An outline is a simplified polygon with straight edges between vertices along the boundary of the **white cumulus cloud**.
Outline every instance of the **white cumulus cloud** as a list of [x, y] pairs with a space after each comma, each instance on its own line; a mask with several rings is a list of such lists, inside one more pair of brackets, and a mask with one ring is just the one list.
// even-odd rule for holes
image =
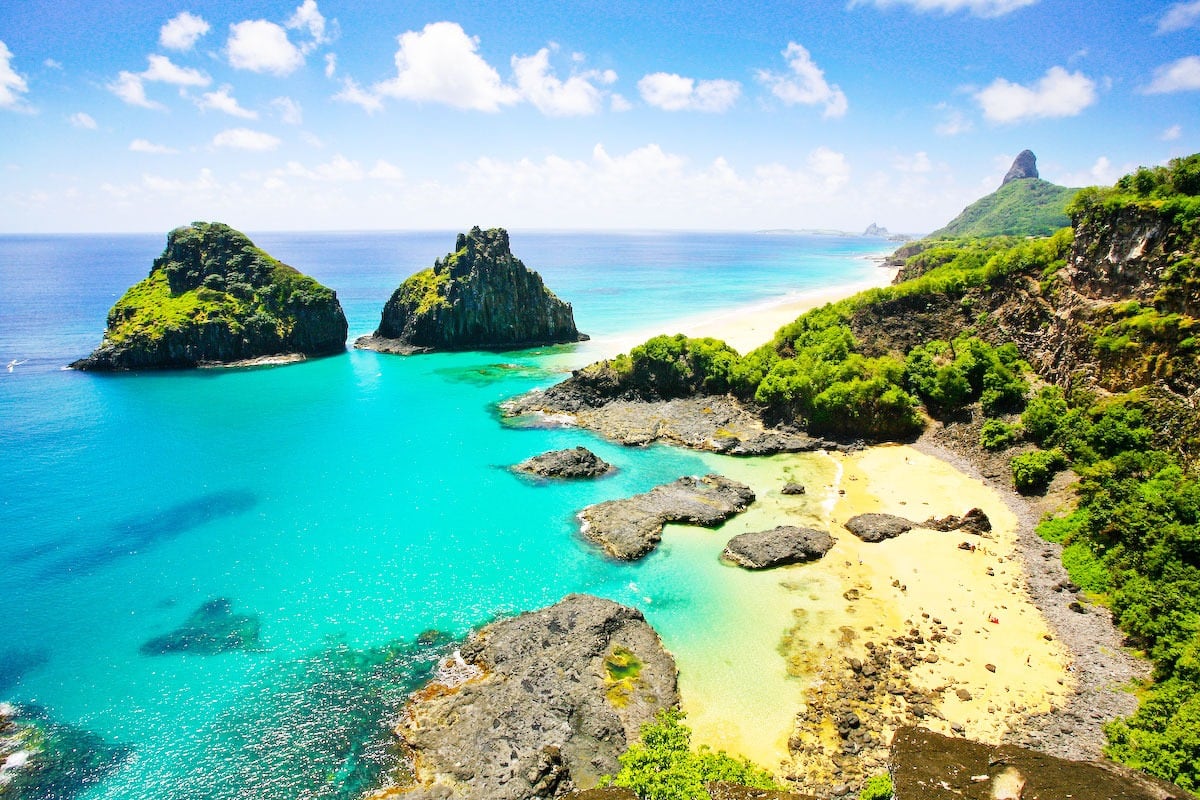
[[1200, 25], [1200, 0], [1193, 0], [1189, 2], [1181, 2], [1173, 4], [1160, 20], [1156, 30], [1159, 35], [1188, 29]]
[[232, 95], [232, 87], [227, 84], [222, 86], [216, 91], [204, 93], [196, 102], [198, 107], [203, 110], [216, 110], [232, 116], [247, 119], [257, 119], [258, 115], [255, 111], [244, 108], [239, 103]]
[[1181, 138], [1182, 134], [1182, 126], [1178, 124], [1175, 124], [1164, 130], [1160, 137], [1161, 140], [1166, 141], [1175, 141]]
[[1040, 0], [851, 0], [850, 7], [869, 4], [881, 8], [896, 6], [905, 6], [919, 12], [941, 12], [947, 14], [964, 11], [978, 17], [989, 18], [999, 17], [1028, 6], [1036, 4]]
[[300, 104], [294, 100], [288, 97], [279, 97], [271, 100], [271, 106], [276, 109], [282, 122], [291, 125], [301, 125], [303, 122], [303, 113]]
[[1200, 56], [1188, 56], [1166, 65], [1162, 66], [1155, 70], [1154, 79], [1144, 91], [1148, 94], [1163, 94], [1200, 89]]
[[148, 56], [148, 68], [138, 76], [145, 81], [166, 83], [183, 87], [200, 87], [209, 85], [212, 79], [198, 69], [177, 66], [168, 57], [155, 54]]
[[90, 115], [84, 112], [78, 112], [69, 116], [69, 121], [71, 125], [77, 128], [89, 130], [95, 130], [98, 126], [94, 118]]
[[235, 128], [223, 131], [217, 134], [212, 141], [213, 147], [220, 147], [261, 152], [275, 150], [281, 141], [279, 138], [267, 133], [245, 128]]
[[164, 105], [147, 99], [144, 82], [139, 74], [126, 71], [121, 71], [116, 79], [107, 84], [106, 88], [124, 102], [130, 105], [151, 109], [163, 109]]
[[289, 40], [286, 30], [278, 24], [265, 20], [251, 20], [232, 24], [226, 46], [226, 52], [230, 65], [237, 69], [242, 69], [260, 73], [268, 73], [283, 77], [290, 74], [304, 64], [304, 53]]
[[659, 72], [646, 75], [638, 83], [639, 94], [647, 104], [668, 111], [690, 110], [717, 113], [725, 112], [735, 104], [741, 93], [741, 83], [724, 79], [698, 80], [671, 73]]
[[327, 78], [331, 78], [335, 75], [337, 68], [337, 57], [336, 53], [329, 53], [325, 55], [325, 64], [324, 73]]
[[179, 51], [186, 51], [191, 49], [199, 38], [208, 33], [210, 29], [209, 23], [202, 18], [187, 11], [183, 11], [163, 25], [160, 31], [159, 41], [162, 47]]
[[128, 148], [130, 151], [151, 154], [177, 154], [178, 150], [164, 145], [153, 143], [148, 140], [141, 138], [132, 140]]
[[1096, 101], [1096, 83], [1081, 72], [1068, 72], [1060, 66], [1053, 66], [1034, 84], [1026, 86], [998, 78], [974, 95], [986, 118], [995, 122], [1010, 123], [1039, 118], [1056, 118], [1076, 116]]
[[327, 24], [326, 19], [319, 10], [316, 0], [304, 0], [287, 22], [287, 28], [292, 29], [306, 30], [313, 40], [302, 45], [303, 52], [308, 53], [320, 45], [332, 41], [332, 35], [327, 32]]
[[824, 118], [838, 118], [844, 116], [848, 107], [847, 98], [838, 85], [828, 83], [822, 70], [816, 65], [807, 49], [795, 42], [790, 42], [782, 54], [791, 71], [783, 74], [761, 69], [756, 74], [761, 83], [769, 87], [774, 95], [788, 105], [824, 105]]
[[598, 112], [603, 105], [604, 93], [596, 84], [610, 85], [616, 81], [617, 75], [611, 71], [589, 71], [573, 75], [564, 81], [552, 74], [549, 59], [551, 48], [547, 47], [530, 56], [525, 57], [513, 56], [511, 62], [519, 93], [547, 116], [591, 115]]
[[944, 136], [955, 136], [972, 131], [974, 126], [971, 120], [967, 118], [961, 110], [952, 107], [947, 104], [943, 103], [935, 107], [944, 114], [942, 121], [935, 126], [935, 133]]
[[375, 93], [406, 100], [439, 103], [462, 109], [496, 112], [503, 106], [516, 103], [521, 97], [515, 88], [504, 83], [497, 71], [478, 53], [479, 39], [468, 35], [456, 22], [436, 22], [428, 24], [422, 31], [408, 31], [398, 37], [399, 48], [394, 56], [398, 75], [373, 86]]
[[344, 78], [342, 90], [333, 96], [333, 100], [358, 105], [369, 114], [382, 110], [383, 104], [379, 96], [363, 88], [351, 78]]
[[0, 40], [0, 108], [20, 108], [24, 101], [23, 95], [28, 92], [28, 86], [24, 77], [16, 71], [12, 65], [13, 55], [5, 43]]

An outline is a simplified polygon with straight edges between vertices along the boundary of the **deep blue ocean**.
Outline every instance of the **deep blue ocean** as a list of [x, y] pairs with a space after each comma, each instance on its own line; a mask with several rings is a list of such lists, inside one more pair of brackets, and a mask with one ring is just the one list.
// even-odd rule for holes
[[[164, 235], [0, 236], [0, 684], [0, 699], [35, 708], [118, 749], [115, 768], [76, 771], [62, 780], [87, 798], [350, 798], [376, 783], [394, 761], [387, 726], [408, 689], [423, 679], [447, 640], [493, 618], [550, 604], [569, 592], [586, 591], [642, 606], [667, 643], [702, 630], [726, 603], [688, 564], [672, 560], [669, 542], [638, 565], [609, 562], [579, 538], [574, 514], [585, 505], [707, 470], [701, 455], [671, 448], [625, 449], [578, 430], [514, 428], [501, 421], [496, 405], [506, 398], [556, 382], [632, 331], [673, 332], [671, 322], [795, 293], [866, 281], [878, 267], [868, 257], [889, 250], [880, 240], [795, 235], [528, 233], [512, 232], [513, 252], [574, 306], [578, 326], [592, 342], [511, 353], [464, 353], [403, 357], [356, 351], [286, 367], [114, 375], [85, 374], [63, 368], [99, 344], [107, 310], [164, 249]], [[383, 304], [401, 280], [452, 249], [455, 233], [250, 233], [256, 245], [338, 291], [354, 337], [374, 330]], [[256, 647], [217, 654], [157, 652], [148, 642], [177, 628], [206, 603], [219, 599], [258, 624]], [[544, 483], [515, 476], [509, 466], [542, 450], [585, 444], [620, 469], [595, 482]]]

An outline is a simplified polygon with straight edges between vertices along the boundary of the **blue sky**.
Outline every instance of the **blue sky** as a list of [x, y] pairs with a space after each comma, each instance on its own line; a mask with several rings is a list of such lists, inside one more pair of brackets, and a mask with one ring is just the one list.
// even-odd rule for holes
[[161, 231], [198, 219], [221, 220], [244, 230], [462, 229], [474, 224], [529, 229], [667, 229], [862, 228], [874, 221], [895, 231], [924, 232], [942, 225], [967, 203], [994, 189], [1019, 150], [1032, 148], [1044, 178], [1067, 185], [1108, 184], [1129, 169], [1200, 151], [1200, 0], [1169, 2], [1042, 0], [817, 0], [760, 3], [563, 0], [404, 3], [336, 0], [229, 2], [11, 0], [0, 5], [0, 232]]

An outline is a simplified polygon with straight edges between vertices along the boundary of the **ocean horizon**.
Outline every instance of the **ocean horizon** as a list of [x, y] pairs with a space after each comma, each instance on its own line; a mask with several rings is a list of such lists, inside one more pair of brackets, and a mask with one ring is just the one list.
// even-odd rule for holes
[[[671, 649], [695, 653], [738, 626], [737, 606], [716, 565], [687, 557], [690, 544], [669, 542], [637, 565], [612, 562], [579, 537], [574, 514], [585, 506], [710, 469], [706, 455], [670, 447], [624, 448], [577, 429], [514, 427], [499, 417], [499, 402], [554, 383], [635, 335], [672, 332], [679, 322], [870, 281], [893, 244], [879, 239], [781, 233], [565, 232], [512, 232], [513, 252], [568, 303], [589, 342], [510, 352], [464, 352], [402, 357], [355, 350], [284, 367], [97, 375], [63, 368], [98, 345], [108, 309], [128, 286], [146, 276], [165, 235], [0, 235], [0, 526], [7, 532], [0, 588], [10, 611], [0, 651], [0, 700], [31, 706], [124, 749], [121, 764], [96, 783], [86, 774], [63, 777], [84, 798], [349, 798], [378, 783], [395, 761], [387, 722], [445, 647], [485, 621], [550, 604], [580, 590], [641, 607]], [[376, 328], [381, 307], [401, 280], [452, 249], [455, 232], [250, 233], [257, 246], [338, 291], [354, 338]], [[213, 654], [156, 651], [155, 644], [207, 606], [252, 622], [259, 635], [251, 647]], [[553, 483], [517, 476], [509, 466], [545, 450], [581, 444], [618, 466], [617, 474], [593, 482]]]

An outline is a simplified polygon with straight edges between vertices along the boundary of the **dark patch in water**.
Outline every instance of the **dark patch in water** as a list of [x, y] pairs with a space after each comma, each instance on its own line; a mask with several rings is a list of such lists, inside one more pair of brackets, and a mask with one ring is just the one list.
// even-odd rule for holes
[[243, 514], [254, 508], [259, 499], [252, 492], [231, 490], [210, 493], [143, 516], [133, 517], [114, 524], [102, 542], [78, 550], [73, 554], [67, 554], [44, 569], [40, 575], [45, 579], [50, 579], [90, 573], [124, 557], [136, 555], [160, 543], [168, 541], [215, 520]]
[[439, 659], [451, 649], [447, 636], [434, 632], [419, 637], [424, 644], [397, 644], [363, 651], [340, 644], [272, 671], [268, 683], [247, 687], [238, 704], [215, 718], [184, 751], [173, 756], [178, 774], [162, 784], [168, 788], [162, 797], [195, 800], [232, 800], [251, 797], [257, 800], [352, 800], [377, 787], [403, 763], [391, 727], [408, 694], [428, 681]]
[[132, 751], [127, 747], [110, 745], [96, 734], [78, 727], [53, 721], [44, 710], [31, 706], [19, 706], [11, 716], [0, 711], [0, 764], [13, 752], [24, 750], [30, 754], [26, 765], [7, 770], [4, 775], [8, 782], [0, 784], [0, 796], [22, 800], [70, 800], [100, 781], [129, 757]]
[[179, 627], [168, 633], [148, 640], [138, 649], [142, 654], [151, 656], [185, 652], [209, 655], [235, 650], [254, 649], [258, 644], [261, 626], [258, 615], [239, 613], [234, 613], [231, 602], [224, 598], [217, 598], [204, 603]]
[[535, 365], [516, 363], [499, 363], [466, 367], [448, 367], [435, 370], [435, 374], [447, 381], [482, 386], [489, 385], [500, 381], [515, 380], [542, 380], [563, 374], [561, 370], [554, 370]]
[[0, 696], [4, 695], [7, 691], [18, 683], [27, 674], [44, 665], [48, 660], [48, 654], [45, 650], [25, 649], [0, 649]]

